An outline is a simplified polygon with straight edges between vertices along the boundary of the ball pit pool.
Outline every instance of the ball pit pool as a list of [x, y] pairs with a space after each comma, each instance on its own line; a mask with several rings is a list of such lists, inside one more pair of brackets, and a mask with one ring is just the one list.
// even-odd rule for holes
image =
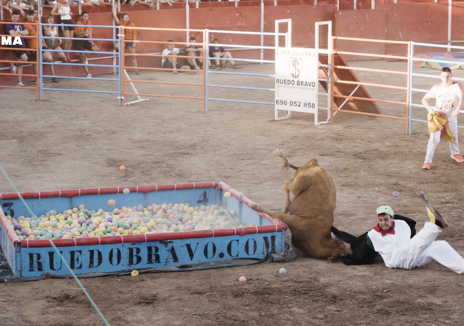
[[[101, 210], [87, 210], [83, 204], [71, 209], [65, 210], [61, 213], [52, 210], [40, 216], [26, 217], [20, 216], [16, 219], [8, 215], [6, 217], [18, 236], [19, 240], [27, 239], [31, 240], [84, 238], [91, 237], [165, 233], [201, 230], [226, 229], [245, 227], [237, 215], [235, 210], [228, 210], [217, 205], [206, 206], [204, 205], [192, 207], [187, 204], [165, 204], [153, 204], [146, 207], [140, 204], [136, 206], [116, 208], [109, 212]], [[225, 199], [231, 197], [226, 195]], [[256, 225], [250, 223], [251, 227]]]
[[9, 264], [16, 276], [40, 277], [43, 273], [66, 275], [70, 274], [61, 261], [51, 243], [58, 248], [63, 258], [76, 274], [109, 273], [148, 268], [162, 268], [244, 258], [262, 259], [270, 253], [283, 250], [285, 225], [264, 214], [258, 214], [247, 206], [251, 200], [222, 182], [204, 182], [198, 183], [108, 188], [69, 190], [20, 194], [32, 211], [32, 216], [17, 194], [0, 194], [0, 245]]

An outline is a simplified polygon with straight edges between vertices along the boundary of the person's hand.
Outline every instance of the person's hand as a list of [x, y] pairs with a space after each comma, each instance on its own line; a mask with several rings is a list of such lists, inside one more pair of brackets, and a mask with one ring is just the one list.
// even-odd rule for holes
[[132, 7], [133, 6], [135, 5], [135, 1], [131, 1], [130, 3]]
[[458, 116], [457, 115], [459, 114], [459, 109], [457, 109], [452, 113], [452, 117], [454, 118]]
[[73, 14], [70, 10], [69, 15], [73, 15]]
[[25, 16], [25, 12], [21, 9], [20, 8], [20, 13], [23, 18]]
[[85, 31], [85, 35], [87, 38], [90, 34], [90, 32], [89, 31]]
[[58, 42], [60, 44], [62, 44], [62, 39], [59, 39]]

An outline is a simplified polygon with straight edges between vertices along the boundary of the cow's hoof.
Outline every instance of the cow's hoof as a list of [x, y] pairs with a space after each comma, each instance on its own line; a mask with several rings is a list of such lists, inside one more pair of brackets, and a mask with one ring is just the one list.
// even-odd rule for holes
[[262, 209], [256, 204], [252, 204], [248, 205], [248, 206], [255, 211], [259, 211]]

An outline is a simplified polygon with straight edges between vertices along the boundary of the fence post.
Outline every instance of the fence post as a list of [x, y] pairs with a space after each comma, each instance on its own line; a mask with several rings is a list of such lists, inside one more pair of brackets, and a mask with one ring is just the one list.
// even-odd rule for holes
[[412, 92], [414, 79], [413, 78], [414, 60], [412, 60], [414, 57], [414, 43], [410, 41], [409, 67], [408, 71], [409, 75], [408, 77], [409, 81], [408, 86], [409, 84], [409, 105], [408, 126], [408, 133], [412, 135], [412, 129], [413, 109], [412, 103], [413, 101], [413, 90]]
[[406, 100], [407, 104], [406, 115], [407, 120], [406, 125], [406, 133], [408, 134], [410, 133], [410, 129], [411, 99], [411, 90], [412, 86], [411, 83], [410, 76], [412, 76], [411, 69], [411, 64], [412, 60], [411, 53], [411, 42], [409, 42], [408, 45], [408, 58], [407, 65], [408, 63], [407, 72], [407, 96]]
[[120, 106], [124, 105], [123, 101], [124, 87], [124, 83], [123, 78], [124, 74], [122, 62], [124, 61], [124, 58], [122, 57], [122, 53], [124, 46], [123, 40], [121, 34], [122, 36], [122, 31], [120, 25], [118, 28], [117, 26], [118, 33], [117, 33], [119, 41], [119, 48], [118, 50], [119, 62], [119, 106]]
[[[452, 0], [448, 0], [448, 45], [450, 46], [451, 44], [452, 37], [451, 32], [453, 31], [451, 30], [452, 24]], [[452, 48], [448, 47], [448, 52], [452, 51], [451, 50], [451, 49]]]
[[189, 4], [188, 0], [186, 0], [186, 7], [185, 5], [186, 11], [186, 42], [190, 41], [189, 40]]
[[120, 25], [119, 30], [119, 39], [120, 43], [119, 50], [120, 59], [119, 70], [119, 74], [121, 82], [121, 105], [124, 106], [125, 102], [125, 76], [124, 72], [125, 68], [124, 44], [124, 38], [125, 40], [124, 33], [124, 27]]
[[209, 108], [209, 99], [208, 101], [209, 95], [209, 64], [210, 60], [209, 53], [209, 42], [210, 38], [208, 28], [204, 31], [206, 32], [205, 39], [205, 60], [203, 64], [205, 68], [205, 112], [208, 112]]
[[[42, 78], [43, 73], [43, 69], [42, 64], [43, 56], [42, 51], [38, 51], [39, 56], [35, 56], [38, 58], [38, 62], [36, 71], [38, 71], [39, 75], [37, 79], [38, 87], [38, 100], [42, 101], [43, 99], [43, 86], [42, 88], [43, 80], [43, 76]], [[39, 31], [38, 36], [38, 49], [39, 49], [43, 48], [39, 45], [41, 45], [43, 40], [42, 35], [42, 24], [40, 21], [37, 27]]]
[[[261, 32], [260, 41], [261, 47], [264, 45], [264, 35], [262, 34], [264, 31], [264, 2], [265, 1], [261, 0]], [[263, 60], [264, 54], [264, 49], [261, 48], [260, 52], [260, 60]], [[261, 66], [263, 63], [264, 62], [261, 62]]]

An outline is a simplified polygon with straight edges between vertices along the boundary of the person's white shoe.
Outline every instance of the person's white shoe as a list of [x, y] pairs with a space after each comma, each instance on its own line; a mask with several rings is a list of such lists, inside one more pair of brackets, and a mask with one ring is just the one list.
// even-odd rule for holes
[[87, 74], [87, 78], [92, 78], [92, 76], [89, 72], [89, 74]]
[[25, 87], [25, 85], [20, 81], [18, 81], [17, 86], [20, 87]]
[[11, 70], [13, 74], [16, 74], [17, 68], [18, 67], [14, 64], [11, 65]]
[[195, 70], [200, 70], [200, 67], [199, 66], [195, 66]]

